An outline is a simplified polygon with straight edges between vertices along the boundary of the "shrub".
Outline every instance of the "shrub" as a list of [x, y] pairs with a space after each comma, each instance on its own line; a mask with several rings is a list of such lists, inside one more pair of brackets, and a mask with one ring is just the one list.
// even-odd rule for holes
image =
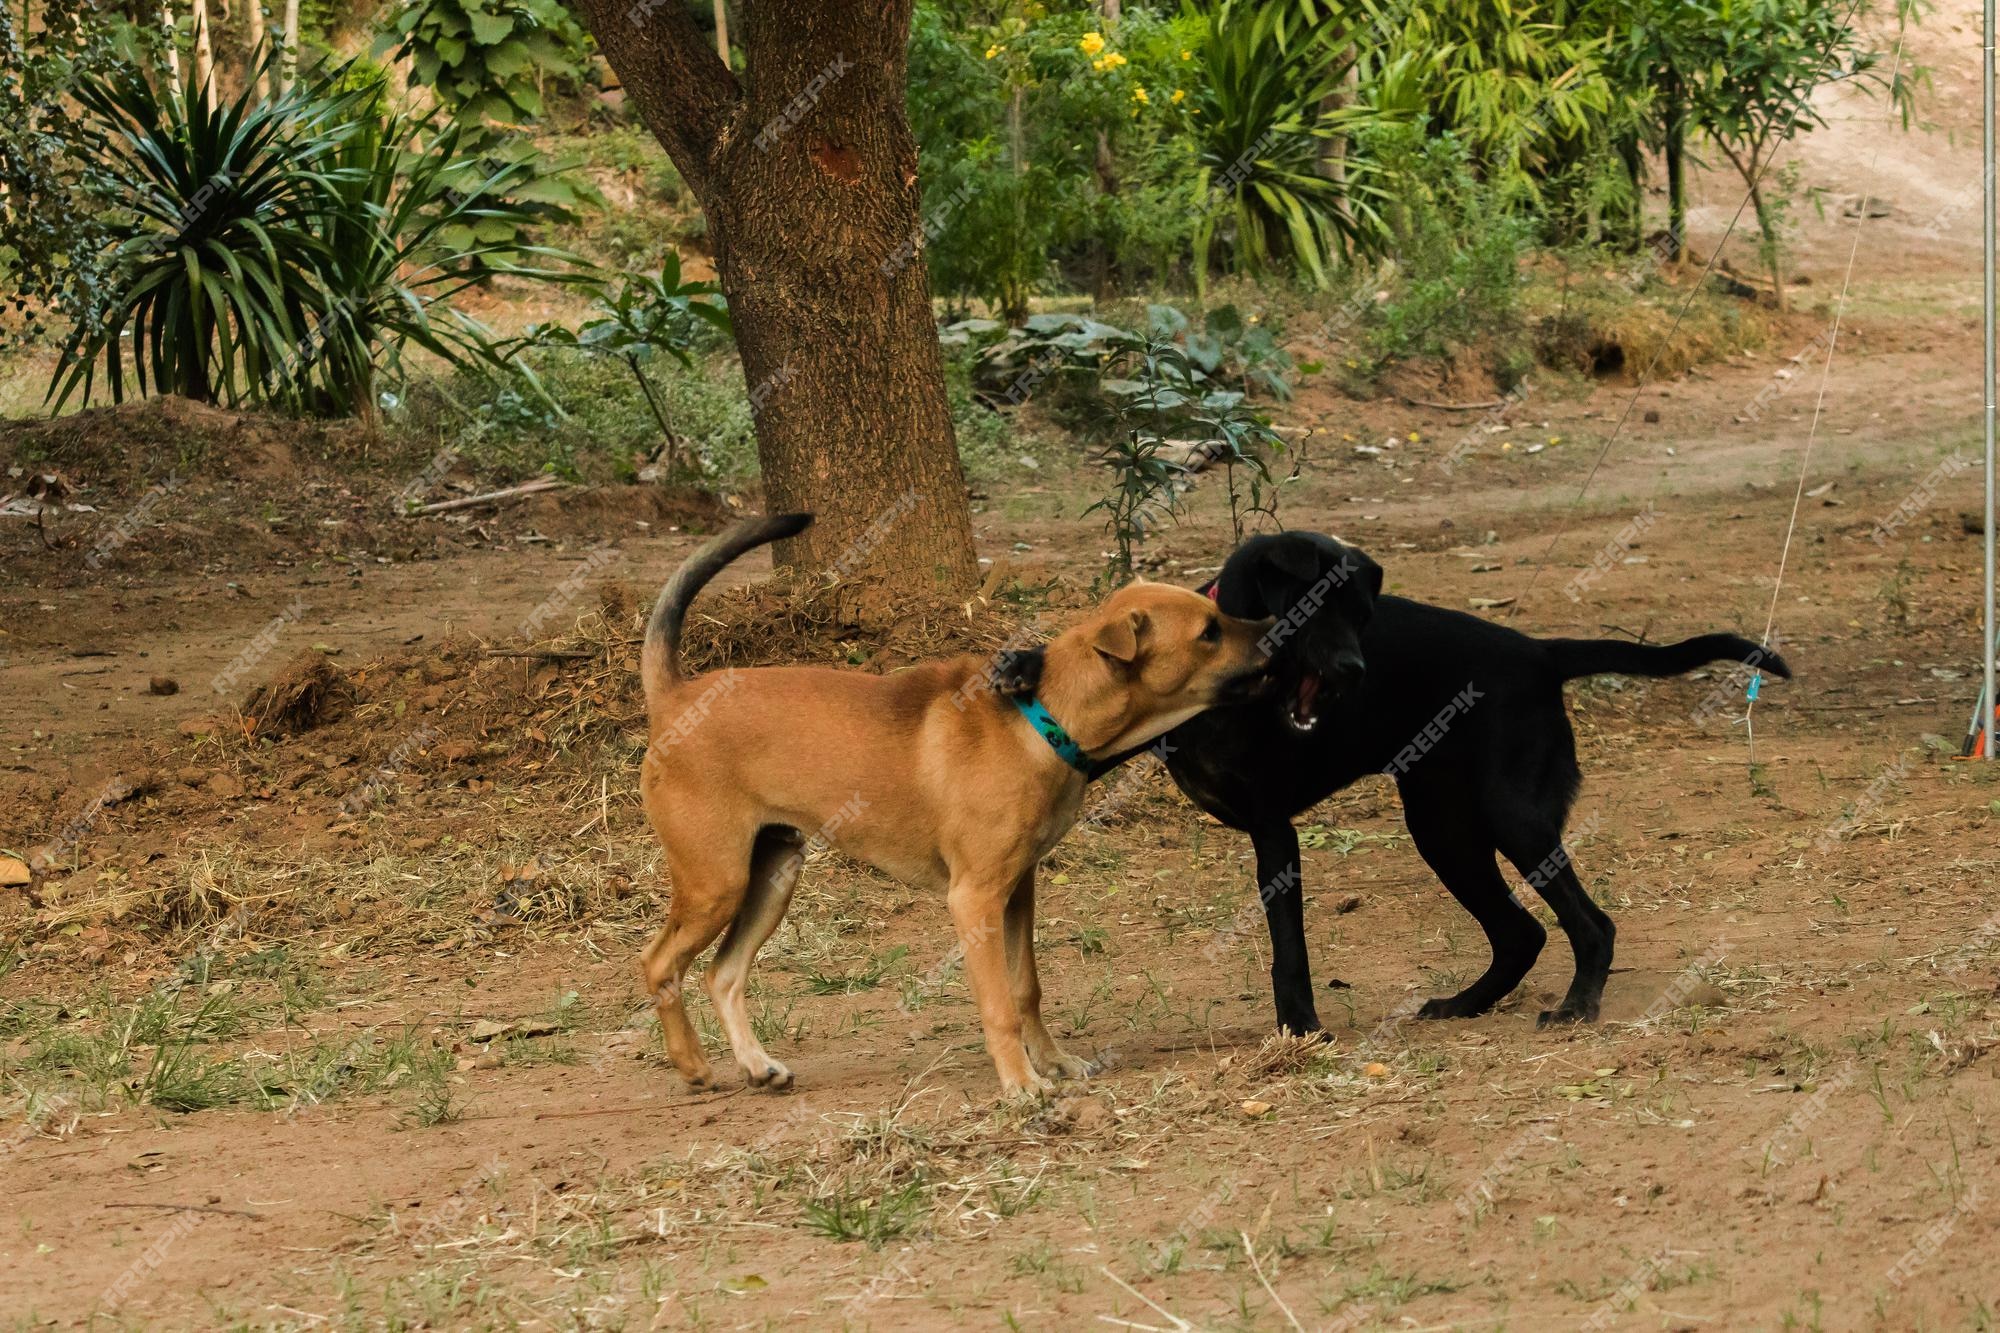
[[376, 373], [412, 342], [451, 363], [505, 361], [478, 326], [449, 309], [454, 294], [499, 272], [554, 279], [565, 257], [514, 239], [533, 214], [505, 196], [534, 188], [536, 169], [521, 161], [493, 168], [459, 153], [460, 129], [439, 129], [439, 112], [413, 117], [384, 112], [380, 83], [349, 80], [344, 70], [309, 78], [268, 102], [249, 88], [232, 104], [212, 103], [197, 91], [191, 66], [184, 82], [160, 96], [133, 70], [80, 86], [78, 99], [94, 117], [106, 148], [95, 186], [115, 209], [106, 303], [100, 317], [79, 323], [63, 346], [49, 393], [59, 407], [78, 391], [88, 401], [101, 362], [115, 402], [127, 393], [127, 356], [137, 392], [170, 392], [205, 402], [249, 400], [320, 412], [372, 413]]

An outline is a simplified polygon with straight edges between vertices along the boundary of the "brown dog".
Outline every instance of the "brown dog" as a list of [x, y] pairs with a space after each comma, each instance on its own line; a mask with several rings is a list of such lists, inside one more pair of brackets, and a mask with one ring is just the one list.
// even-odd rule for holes
[[697, 551], [664, 587], [647, 626], [642, 662], [651, 741], [641, 773], [642, 798], [666, 853], [672, 888], [667, 922], [642, 953], [641, 968], [673, 1062], [693, 1087], [712, 1087], [712, 1071], [682, 1005], [681, 984], [691, 963], [727, 928], [705, 984], [734, 1053], [752, 1085], [790, 1086], [792, 1073], [763, 1050], [747, 1017], [745, 994], [749, 965], [790, 904], [807, 834], [912, 885], [945, 892], [988, 1048], [1005, 1093], [1047, 1090], [1050, 1076], [1083, 1077], [1091, 1067], [1060, 1049], [1043, 1023], [1033, 947], [1034, 868], [1073, 823], [1081, 803], [1089, 761], [1138, 746], [1264, 678], [1263, 623], [1233, 620], [1199, 594], [1159, 584], [1129, 585], [1045, 647], [1039, 702], [1066, 735], [1044, 736], [1026, 705], [994, 694], [983, 659], [967, 655], [883, 676], [819, 668], [731, 670], [691, 680], [679, 669], [678, 642], [687, 607], [698, 591], [730, 562], [757, 546], [801, 532], [812, 516], [795, 514], [741, 522]]

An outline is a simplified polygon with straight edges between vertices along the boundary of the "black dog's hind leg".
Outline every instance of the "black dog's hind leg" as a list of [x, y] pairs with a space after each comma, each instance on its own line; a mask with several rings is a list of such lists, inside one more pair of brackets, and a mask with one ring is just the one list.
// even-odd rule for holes
[[1419, 1018], [1466, 1018], [1484, 1013], [1513, 990], [1532, 968], [1546, 939], [1546, 932], [1534, 916], [1516, 900], [1500, 872], [1490, 843], [1471, 827], [1434, 808], [1435, 799], [1428, 801], [1405, 787], [1405, 820], [1416, 848], [1458, 902], [1474, 916], [1486, 934], [1493, 956], [1484, 974], [1453, 996], [1428, 999], [1417, 1012]]
[[1539, 1015], [1538, 1027], [1560, 1023], [1596, 1021], [1613, 956], [1616, 929], [1610, 918], [1594, 903], [1575, 873], [1568, 850], [1562, 845], [1559, 832], [1544, 829], [1535, 834], [1511, 831], [1500, 849], [1549, 904], [1570, 941], [1575, 961], [1575, 973], [1567, 994], [1557, 1008]]
[[1272, 947], [1271, 979], [1279, 1027], [1299, 1035], [1322, 1030], [1313, 998], [1303, 921], [1300, 851], [1296, 832], [1288, 821], [1251, 831], [1257, 862], [1259, 894], [1268, 925]]

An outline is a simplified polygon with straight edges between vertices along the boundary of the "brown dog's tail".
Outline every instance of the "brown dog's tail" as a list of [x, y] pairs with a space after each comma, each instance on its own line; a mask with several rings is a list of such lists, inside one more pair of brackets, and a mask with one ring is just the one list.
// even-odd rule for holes
[[735, 559], [760, 546], [797, 535], [814, 521], [811, 513], [796, 513], [744, 520], [727, 529], [695, 551], [667, 582], [656, 602], [647, 625], [642, 650], [642, 679], [650, 708], [662, 687], [683, 680], [677, 649], [687, 608], [701, 589]]

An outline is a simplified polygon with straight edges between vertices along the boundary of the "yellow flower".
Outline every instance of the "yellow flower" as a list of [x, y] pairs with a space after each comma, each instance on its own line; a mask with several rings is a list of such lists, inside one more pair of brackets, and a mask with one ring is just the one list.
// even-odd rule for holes
[[1108, 72], [1129, 63], [1123, 55], [1116, 52], [1109, 52], [1092, 62], [1093, 68], [1100, 72]]
[[990, 45], [985, 54], [985, 59], [989, 60], [993, 59], [999, 54], [1003, 52], [1005, 48], [999, 44]]
[[1133, 89], [1132, 97], [1134, 101], [1143, 104], [1148, 104], [1150, 99], [1145, 88], [1142, 86], [1135, 85]]
[[1170, 98], [1171, 103], [1178, 104], [1185, 99], [1186, 93], [1184, 89], [1175, 89]]
[[1079, 43], [1080, 49], [1088, 56], [1095, 56], [1105, 48], [1105, 41], [1101, 33], [1093, 31], [1085, 34]]
[[1193, 52], [1188, 49], [1183, 49], [1180, 53], [1180, 59], [1183, 61], [1191, 60]]

